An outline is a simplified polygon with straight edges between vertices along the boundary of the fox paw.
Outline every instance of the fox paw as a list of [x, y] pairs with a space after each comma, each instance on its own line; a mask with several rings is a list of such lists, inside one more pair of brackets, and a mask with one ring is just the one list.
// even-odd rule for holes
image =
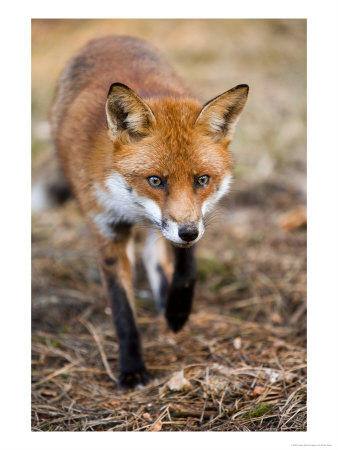
[[181, 313], [177, 312], [173, 311], [173, 312], [167, 310], [165, 314], [166, 319], [169, 327], [172, 331], [176, 333], [181, 330], [188, 319], [190, 314], [185, 312]]
[[120, 377], [119, 378], [119, 386], [123, 389], [132, 389], [137, 387], [146, 385], [150, 380], [150, 376], [147, 370], [146, 369], [142, 369], [142, 370], [136, 372], [130, 373], [121, 373]]

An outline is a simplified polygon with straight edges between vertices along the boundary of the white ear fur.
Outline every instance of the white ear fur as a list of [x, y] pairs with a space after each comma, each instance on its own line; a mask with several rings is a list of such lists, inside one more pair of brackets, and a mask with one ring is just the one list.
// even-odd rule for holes
[[111, 85], [106, 102], [106, 114], [107, 122], [111, 137], [114, 138], [120, 132], [127, 130], [130, 135], [135, 137], [145, 135], [156, 121], [153, 113], [148, 105], [130, 88], [120, 83], [115, 83]]
[[217, 136], [225, 136], [231, 139], [240, 116], [246, 103], [249, 89], [247, 85], [243, 84], [235, 87], [216, 97], [205, 104], [199, 114], [196, 120], [196, 124], [204, 127], [208, 133]]

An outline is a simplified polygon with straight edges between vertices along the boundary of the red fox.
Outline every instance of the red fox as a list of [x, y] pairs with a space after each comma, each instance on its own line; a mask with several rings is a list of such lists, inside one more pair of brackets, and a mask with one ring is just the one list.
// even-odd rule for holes
[[[97, 245], [100, 271], [111, 302], [119, 342], [120, 386], [128, 388], [146, 384], [150, 378], [143, 359], [139, 333], [136, 325], [132, 279], [132, 226], [142, 223], [150, 226], [144, 252], [144, 261], [151, 288], [159, 310], [164, 313], [170, 328], [175, 332], [182, 328], [191, 311], [196, 273], [194, 246], [205, 233], [205, 216], [229, 189], [233, 163], [228, 148], [237, 122], [246, 102], [249, 88], [246, 84], [240, 84], [202, 105], [154, 48], [141, 40], [125, 36], [113, 36], [92, 40], [71, 59], [61, 76], [51, 114], [52, 137], [67, 181], [89, 223]], [[173, 247], [174, 263], [172, 269], [166, 246], [167, 240]], [[160, 233], [166, 240], [157, 239]]]

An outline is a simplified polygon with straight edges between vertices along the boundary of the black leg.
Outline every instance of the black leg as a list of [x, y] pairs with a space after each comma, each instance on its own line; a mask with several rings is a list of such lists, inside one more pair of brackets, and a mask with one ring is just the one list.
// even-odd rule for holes
[[150, 378], [145, 366], [143, 359], [139, 333], [135, 321], [134, 315], [125, 292], [114, 276], [110, 276], [108, 280], [108, 285], [114, 316], [114, 320], [119, 340], [120, 373], [119, 382], [120, 386], [124, 388], [132, 388], [140, 384], [144, 385], [148, 382]]
[[146, 384], [150, 379], [143, 360], [140, 337], [137, 327], [134, 309], [134, 297], [132, 279], [132, 270], [127, 251], [128, 242], [132, 238], [131, 233], [131, 225], [127, 223], [115, 225], [114, 230], [115, 235], [114, 240], [107, 240], [97, 235], [98, 242], [99, 261], [103, 282], [107, 290], [109, 301], [111, 302], [115, 326], [119, 342], [120, 377], [119, 378], [120, 386], [124, 388], [132, 388], [141, 384]]
[[165, 314], [169, 327], [175, 332], [179, 331], [183, 326], [187, 320], [191, 311], [196, 277], [196, 264], [194, 254], [194, 247], [188, 248], [174, 248], [175, 263], [174, 270], [173, 279], [168, 291], [165, 310]]

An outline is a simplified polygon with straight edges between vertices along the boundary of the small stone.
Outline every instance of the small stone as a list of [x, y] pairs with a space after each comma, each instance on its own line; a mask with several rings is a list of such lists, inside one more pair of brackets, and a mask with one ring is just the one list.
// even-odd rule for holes
[[233, 341], [233, 345], [236, 350], [239, 350], [242, 346], [242, 342], [240, 337], [236, 337]]

